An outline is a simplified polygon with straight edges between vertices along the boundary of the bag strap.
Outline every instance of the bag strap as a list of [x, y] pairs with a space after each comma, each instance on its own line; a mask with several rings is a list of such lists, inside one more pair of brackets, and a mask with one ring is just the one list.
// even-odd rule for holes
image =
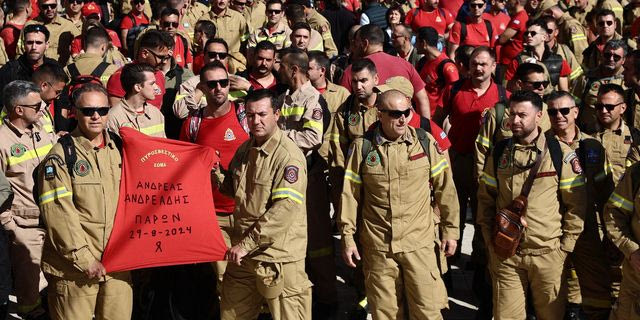
[[77, 77], [80, 76], [80, 73], [75, 63], [73, 63], [67, 66], [67, 70], [68, 70], [72, 79]]
[[92, 76], [99, 78], [103, 75], [106, 70], [110, 65], [109, 63], [105, 62], [101, 62], [91, 73]]
[[532, 187], [533, 183], [541, 165], [543, 157], [546, 155], [548, 148], [546, 140], [542, 151], [537, 153], [536, 160], [535, 164], [530, 171], [528, 176], [524, 183], [523, 187], [521, 191], [520, 195], [526, 198], [528, 197]]
[[467, 36], [467, 26], [466, 22], [461, 22], [461, 28], [460, 39], [459, 44], [462, 45]]
[[67, 168], [69, 174], [72, 179], [74, 178], [74, 173], [73, 169], [77, 160], [77, 156], [75, 146], [73, 141], [71, 135], [67, 133], [67, 134], [60, 138], [58, 142], [62, 145], [64, 154], [65, 161]]
[[489, 38], [489, 44], [491, 45], [493, 38], [493, 31], [491, 22], [485, 19], [484, 22], [486, 26], [487, 31]]

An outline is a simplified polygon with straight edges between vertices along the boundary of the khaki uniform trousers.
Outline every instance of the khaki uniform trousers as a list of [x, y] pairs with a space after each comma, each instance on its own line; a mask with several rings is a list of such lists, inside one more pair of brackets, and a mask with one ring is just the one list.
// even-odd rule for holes
[[609, 320], [617, 320], [640, 319], [640, 274], [632, 267], [627, 258], [624, 259], [623, 266], [623, 277], [618, 298], [612, 309], [612, 311]]
[[[234, 223], [233, 214], [227, 215], [217, 215], [217, 218], [220, 229], [226, 245], [229, 249], [231, 246], [231, 242], [230, 237], [231, 233], [232, 235]], [[225, 271], [227, 267], [227, 261], [219, 261], [213, 262], [213, 266], [216, 273], [217, 279], [217, 292], [220, 293], [222, 286], [222, 282]]]
[[103, 319], [116, 320], [120, 319], [125, 320], [131, 319], [133, 303], [133, 297], [130, 272], [109, 273], [110, 278], [105, 281], [100, 281], [95, 279], [69, 280], [46, 274], [49, 282], [48, 293], [49, 312], [51, 320], [66, 320], [70, 319], [79, 320]]
[[[245, 258], [240, 266], [230, 263], [224, 277], [221, 304], [221, 320], [233, 320], [256, 319], [264, 302], [268, 304], [271, 315], [274, 320], [304, 320], [311, 319], [311, 284], [305, 272], [305, 264], [304, 260], [286, 263], [268, 263]], [[283, 282], [283, 288], [279, 295], [271, 299], [267, 299], [257, 290], [257, 267], [281, 269], [279, 274]]]
[[493, 249], [489, 249], [490, 254], [489, 262], [493, 286], [493, 300], [494, 310], [493, 314], [495, 320], [521, 320], [526, 318], [526, 295], [530, 286], [532, 297], [532, 301], [538, 320], [563, 320], [567, 298], [567, 288], [565, 268], [567, 253], [558, 248], [540, 255], [516, 255], [507, 259], [503, 260], [495, 256]]
[[19, 313], [26, 313], [32, 310], [39, 305], [40, 299], [39, 291], [46, 287], [46, 281], [40, 267], [45, 231], [40, 228], [23, 228], [18, 225], [15, 231], [16, 236], [10, 244], [10, 253], [13, 275], [14, 293], [17, 299]]
[[393, 253], [364, 249], [363, 266], [367, 300], [373, 319], [404, 319], [402, 301], [406, 300], [410, 319], [443, 319], [441, 309], [448, 307], [446, 289], [438, 268], [433, 246], [429, 246], [411, 252]]

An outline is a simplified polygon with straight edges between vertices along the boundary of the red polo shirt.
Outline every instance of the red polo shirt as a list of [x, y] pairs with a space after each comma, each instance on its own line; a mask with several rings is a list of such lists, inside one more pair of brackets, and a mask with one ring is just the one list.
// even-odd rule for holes
[[426, 84], [425, 87], [429, 97], [431, 116], [433, 116], [436, 110], [436, 106], [441, 106], [442, 94], [446, 86], [458, 80], [459, 76], [457, 68], [454, 63], [446, 63], [443, 68], [444, 82], [444, 86], [440, 86], [436, 81], [439, 77], [437, 72], [437, 68], [441, 61], [449, 58], [445, 53], [441, 53], [439, 57], [429, 62], [427, 62], [420, 72], [420, 76]]
[[[122, 86], [120, 77], [121, 77], [122, 68], [119, 68], [109, 79], [107, 85], [107, 91], [109, 95], [115, 97], [124, 98], [126, 93]], [[160, 90], [158, 93], [157, 91], [154, 99], [147, 102], [155, 106], [160, 109], [162, 106], [163, 101], [163, 97], [166, 91], [165, 88], [165, 78], [162, 71], [156, 71], [155, 74], [157, 84]]]
[[260, 83], [250, 72], [248, 75], [248, 79], [246, 79], [250, 82], [251, 86], [254, 90], [265, 89], [270, 89], [274, 88], [277, 84], [277, 80], [275, 76], [273, 77], [273, 81], [268, 85], [266, 87], [261, 84]]
[[[443, 94], [443, 100], [447, 105], [451, 127], [449, 131], [449, 138], [455, 151], [461, 153], [470, 153], [474, 151], [474, 144], [482, 123], [484, 111], [494, 107], [499, 100], [498, 87], [493, 81], [485, 93], [479, 96], [472, 87], [470, 80], [466, 80], [453, 99], [450, 96], [452, 85], [448, 85]], [[510, 92], [506, 92], [507, 98], [510, 96]]]
[[[519, 65], [518, 61], [517, 59], [513, 59], [510, 64], [509, 64], [505, 74], [505, 79], [508, 80], [512, 80], [515, 75], [517, 69]], [[563, 77], [568, 77], [571, 73], [571, 69], [569, 65], [566, 60], [563, 60], [562, 65], [560, 72], [560, 76]]]
[[432, 11], [426, 11], [419, 8], [414, 8], [406, 14], [405, 21], [406, 24], [411, 26], [412, 30], [418, 30], [419, 28], [428, 26], [433, 28], [437, 31], [439, 35], [443, 36], [447, 30], [447, 26], [454, 22], [455, 18], [450, 12], [445, 9], [439, 8]]
[[516, 35], [512, 39], [502, 46], [501, 53], [500, 64], [509, 65], [512, 59], [513, 59], [522, 51], [523, 47], [523, 34], [526, 30], [526, 25], [529, 18], [525, 10], [522, 10], [514, 15], [511, 19], [507, 27], [513, 29], [517, 31]]
[[[489, 34], [486, 23], [483, 19], [482, 21], [478, 22], [471, 22], [467, 21], [466, 26], [467, 33], [466, 37], [461, 44], [462, 25], [460, 22], [456, 21], [451, 29], [449, 41], [450, 42], [457, 45], [470, 45], [475, 47], [482, 46], [493, 47], [496, 39], [490, 39]], [[494, 34], [497, 31], [493, 31]]]
[[16, 59], [16, 49], [18, 40], [20, 36], [21, 31], [24, 27], [24, 25], [20, 25], [9, 22], [7, 22], [4, 27], [0, 33], [0, 37], [4, 40], [5, 49], [7, 54], [10, 59]]
[[176, 63], [181, 67], [185, 68], [186, 64], [193, 63], [193, 57], [188, 47], [186, 49], [180, 35], [176, 34], [174, 37], [174, 41], [175, 43], [173, 52]]
[[[122, 19], [120, 26], [120, 30], [126, 29], [130, 29], [134, 26], [134, 23], [132, 19], [131, 20], [131, 15], [125, 15]], [[135, 25], [139, 26], [142, 25], [147, 25], [150, 23], [148, 19], [145, 14], [142, 13], [139, 15], [132, 14], [135, 19], [136, 24]]]

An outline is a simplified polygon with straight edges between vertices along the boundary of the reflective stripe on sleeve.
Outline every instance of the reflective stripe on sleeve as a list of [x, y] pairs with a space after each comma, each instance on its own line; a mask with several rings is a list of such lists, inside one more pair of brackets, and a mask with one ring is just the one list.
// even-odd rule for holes
[[67, 190], [66, 187], [60, 187], [53, 190], [51, 190], [40, 195], [39, 198], [40, 204], [45, 204], [61, 198], [68, 197], [72, 195], [72, 192]]
[[291, 188], [277, 188], [272, 190], [272, 195], [271, 199], [273, 200], [280, 199], [284, 199], [288, 198], [300, 204], [302, 204], [304, 199], [304, 195], [301, 193]]
[[433, 178], [444, 172], [445, 169], [449, 167], [448, 161], [446, 159], [442, 159], [440, 162], [431, 168], [431, 178]]
[[560, 183], [559, 189], [563, 190], [567, 190], [576, 187], [582, 186], [585, 184], [585, 180], [583, 176], [578, 176], [574, 177], [560, 180], [559, 185]]
[[483, 173], [481, 178], [480, 181], [484, 183], [486, 184], [484, 185], [490, 186], [494, 188], [497, 188], [497, 180], [489, 175], [485, 173]]
[[478, 135], [475, 142], [487, 148], [490, 148], [490, 141], [488, 138], [481, 135]]
[[354, 172], [350, 170], [346, 170], [345, 173], [345, 179], [347, 179], [353, 181], [354, 183], [361, 184], [362, 182], [362, 180], [360, 176]]
[[634, 204], [620, 195], [614, 192], [609, 198], [609, 203], [618, 208], [631, 212], [634, 208]]
[[45, 156], [52, 148], [54, 144], [48, 144], [34, 150], [28, 150], [20, 156], [12, 156], [8, 158], [7, 163], [9, 167], [13, 166], [32, 159], [36, 158], [40, 156]]

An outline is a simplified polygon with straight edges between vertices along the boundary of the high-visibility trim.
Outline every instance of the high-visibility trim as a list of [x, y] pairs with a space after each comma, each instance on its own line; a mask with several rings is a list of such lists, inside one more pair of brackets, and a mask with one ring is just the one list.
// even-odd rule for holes
[[329, 256], [332, 256], [333, 252], [333, 248], [331, 247], [324, 247], [322, 248], [308, 251], [307, 254], [307, 258], [317, 258]]
[[331, 34], [330, 32], [326, 32], [322, 34], [322, 38], [326, 40], [327, 39], [332, 38]]
[[583, 74], [583, 68], [582, 70], [581, 66], [577, 66], [571, 73], [569, 77], [570, 80], [574, 80]]
[[625, 165], [627, 168], [632, 166], [633, 163], [629, 160], [627, 160], [629, 159], [625, 160]]
[[284, 199], [288, 198], [300, 204], [302, 204], [304, 199], [304, 195], [294, 189], [290, 188], [277, 188], [272, 190], [272, 195], [271, 199], [273, 200], [280, 199]]
[[634, 208], [634, 204], [630, 201], [615, 192], [613, 192], [609, 198], [609, 203], [610, 203], [614, 206], [627, 211], [632, 212]]
[[585, 184], [585, 180], [583, 176], [578, 176], [574, 177], [560, 180], [559, 185], [560, 183], [559, 189], [564, 190], [566, 190], [577, 187], [582, 186]]
[[480, 181], [485, 183], [487, 186], [491, 186], [492, 187], [497, 188], [497, 180], [493, 177], [485, 173], [484, 172], [480, 180]]
[[53, 201], [56, 200], [67, 197], [72, 196], [72, 192], [67, 190], [64, 186], [49, 191], [42, 194], [39, 197], [40, 204], [45, 204]]
[[323, 123], [313, 120], [305, 120], [303, 125], [303, 129], [304, 128], [316, 129], [322, 131], [323, 129]]
[[311, 51], [324, 51], [324, 47], [322, 42], [319, 42], [315, 47], [310, 50]]
[[281, 108], [281, 115], [285, 117], [292, 116], [301, 116], [304, 114], [305, 110], [305, 108], [303, 107], [299, 107], [296, 106], [292, 107], [285, 107]]
[[243, 42], [247, 40], [248, 40], [248, 39], [250, 35], [247, 33], [243, 34], [241, 37], [241, 41]]
[[610, 9], [614, 12], [623, 12], [623, 8], [621, 7], [614, 7]]
[[368, 304], [368, 302], [366, 296], [364, 299], [358, 302], [358, 304], [361, 308], [366, 309]]
[[347, 142], [346, 138], [339, 134], [334, 133], [330, 133], [332, 134], [329, 134], [330, 141], [332, 141], [338, 143], [343, 143]]
[[188, 95], [181, 94], [177, 94], [174, 101], [178, 101], [186, 97]]
[[487, 148], [490, 148], [491, 142], [488, 138], [481, 135], [478, 135], [475, 142]]
[[586, 36], [583, 34], [580, 33], [572, 35], [571, 40], [574, 41], [587, 40]]
[[612, 169], [613, 167], [611, 163], [607, 162], [605, 165], [604, 172], [605, 170], [606, 174], [608, 174], [612, 173]]
[[34, 150], [28, 150], [23, 154], [19, 156], [10, 156], [7, 161], [8, 167], [13, 166], [32, 159], [36, 158], [40, 156], [45, 156], [52, 148], [54, 144], [48, 144]]
[[442, 159], [441, 161], [437, 163], [434, 167], [431, 168], [431, 178], [433, 178], [444, 172], [445, 169], [449, 167], [448, 161], [446, 159]]
[[43, 124], [43, 129], [48, 133], [53, 133], [54, 131], [53, 125], [49, 123], [45, 123], [47, 124]]
[[345, 177], [343, 178], [350, 180], [355, 183], [360, 184], [362, 183], [362, 180], [360, 176], [354, 172], [350, 170], [346, 170], [345, 173]]
[[157, 133], [164, 132], [164, 124], [157, 124], [159, 125], [155, 125], [143, 128], [140, 128], [140, 132], [141, 132], [147, 135], [152, 135]]

